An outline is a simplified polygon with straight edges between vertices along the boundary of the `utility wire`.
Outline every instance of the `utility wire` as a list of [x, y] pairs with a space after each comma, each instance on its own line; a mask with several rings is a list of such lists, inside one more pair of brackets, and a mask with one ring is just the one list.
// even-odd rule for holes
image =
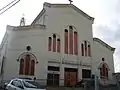
[[[2, 12], [0, 14], [1, 15], [2, 14], [12, 7], [17, 4], [20, 0], [19, 0], [16, 2], [14, 1], [17, 1], [15, 0], [13, 1], [1, 9], [0, 10], [1, 11], [2, 10], [11, 4], [13, 5], [9, 7]], [[16, 3], [12, 4], [14, 2]]]
[[11, 4], [17, 0], [15, 0], [9, 3], [9, 4], [5, 6], [1, 9], [0, 10], [1, 11], [5, 8]]

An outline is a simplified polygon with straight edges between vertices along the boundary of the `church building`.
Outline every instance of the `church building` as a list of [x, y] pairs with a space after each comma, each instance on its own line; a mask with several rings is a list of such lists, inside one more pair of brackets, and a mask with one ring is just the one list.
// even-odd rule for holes
[[108, 85], [112, 80], [113, 82], [113, 78], [112, 74], [116, 71], [114, 71], [114, 63], [113, 56], [115, 49], [98, 38], [93, 38], [93, 35], [92, 26], [94, 22], [94, 18], [85, 13], [74, 5], [72, 4], [53, 4], [45, 2], [43, 5], [43, 9], [30, 25], [25, 25], [24, 18], [22, 18], [20, 25], [21, 26], [12, 26], [8, 25], [6, 28], [6, 32], [2, 41], [0, 48], [0, 80], [6, 81], [16, 77], [28, 77], [32, 78], [36, 77], [36, 81], [37, 79], [41, 84], [48, 85], [62, 86], [73, 85], [77, 82], [83, 79], [90, 79], [93, 75], [98, 76], [99, 79], [101, 83], [105, 80]]

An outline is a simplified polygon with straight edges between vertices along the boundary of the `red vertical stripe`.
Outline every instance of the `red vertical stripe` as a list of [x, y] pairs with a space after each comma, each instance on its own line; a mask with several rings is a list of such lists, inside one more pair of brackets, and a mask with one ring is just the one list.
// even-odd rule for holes
[[81, 44], [82, 56], [84, 56], [84, 46], [85, 45]]
[[105, 65], [104, 63], [102, 67], [103, 71], [103, 75], [102, 75], [104, 79], [106, 75], [104, 74], [106, 74], [105, 70], [106, 72], [105, 68], [106, 70]]
[[48, 44], [48, 51], [51, 51], [52, 45], [52, 39], [53, 38], [49, 37]]
[[31, 74], [29, 75], [34, 75], [35, 69], [35, 61], [33, 60], [31, 60]]
[[60, 39], [57, 39], [57, 52], [60, 52]]
[[30, 55], [26, 55], [25, 60], [25, 75], [29, 75], [29, 73], [30, 67], [29, 69], [30, 65]]
[[77, 55], [78, 55], [78, 43], [77, 32], [74, 32], [74, 54]]
[[102, 79], [102, 68], [100, 68], [100, 76]]
[[108, 77], [108, 68], [106, 68], [106, 77]]
[[68, 53], [68, 30], [66, 28], [65, 31], [64, 42], [65, 46], [64, 44], [64, 51], [67, 55]]
[[20, 67], [19, 74], [22, 75], [24, 74], [24, 59], [21, 59], [20, 62]]
[[91, 56], [90, 44], [89, 46], [88, 44], [88, 56]]
[[85, 56], [87, 56], [87, 43], [88, 42], [84, 41], [85, 47]]
[[53, 38], [53, 52], [56, 52], [56, 35], [54, 33]]
[[72, 28], [69, 28], [69, 53], [72, 54], [73, 54], [73, 32]]

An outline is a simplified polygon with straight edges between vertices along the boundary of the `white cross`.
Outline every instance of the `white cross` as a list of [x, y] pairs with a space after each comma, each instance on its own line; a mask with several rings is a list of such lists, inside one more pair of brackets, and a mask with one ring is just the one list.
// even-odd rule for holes
[[70, 4], [74, 1], [70, 0], [69, 0]]

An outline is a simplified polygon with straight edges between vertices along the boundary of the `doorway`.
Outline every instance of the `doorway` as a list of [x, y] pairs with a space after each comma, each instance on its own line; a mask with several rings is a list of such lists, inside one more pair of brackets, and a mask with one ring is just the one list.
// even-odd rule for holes
[[47, 79], [47, 85], [50, 86], [59, 86], [59, 69], [61, 68], [53, 66], [48, 66], [48, 70]]
[[76, 84], [77, 80], [77, 71], [79, 70], [72, 68], [65, 68], [64, 73], [64, 82], [65, 86], [72, 86]]

